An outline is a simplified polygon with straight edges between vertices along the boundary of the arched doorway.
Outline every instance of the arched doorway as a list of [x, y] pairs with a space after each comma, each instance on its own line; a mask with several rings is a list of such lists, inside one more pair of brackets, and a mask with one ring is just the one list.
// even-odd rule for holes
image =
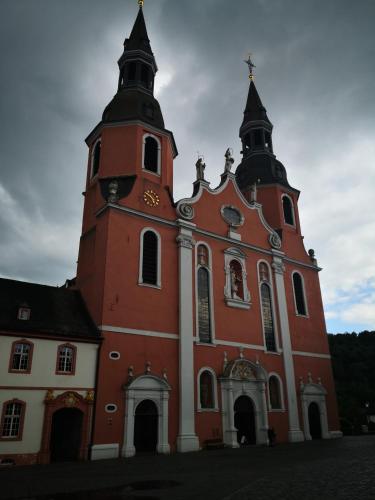
[[135, 413], [134, 432], [134, 445], [137, 453], [142, 452], [155, 452], [158, 439], [158, 413], [157, 408], [154, 402], [150, 400], [144, 400], [137, 405]]
[[320, 415], [320, 410], [318, 404], [315, 402], [311, 402], [308, 409], [308, 414], [309, 426], [310, 434], [312, 439], [321, 439], [322, 437], [322, 431]]
[[256, 444], [256, 436], [255, 419], [254, 406], [252, 400], [247, 396], [239, 396], [235, 402], [234, 407], [234, 425], [237, 430], [237, 440], [239, 444]]
[[73, 408], [64, 408], [59, 410], [58, 410], [53, 414], [51, 431], [50, 444], [51, 460], [52, 462], [61, 461], [72, 461], [78, 459], [81, 445], [82, 435], [83, 413], [79, 409]]

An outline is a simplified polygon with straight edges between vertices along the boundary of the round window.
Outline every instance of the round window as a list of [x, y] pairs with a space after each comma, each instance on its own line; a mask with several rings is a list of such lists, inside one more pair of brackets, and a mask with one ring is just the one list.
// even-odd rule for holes
[[230, 206], [224, 206], [221, 208], [221, 212], [222, 216], [227, 223], [232, 226], [240, 226], [244, 223], [244, 218], [240, 211], [234, 207]]

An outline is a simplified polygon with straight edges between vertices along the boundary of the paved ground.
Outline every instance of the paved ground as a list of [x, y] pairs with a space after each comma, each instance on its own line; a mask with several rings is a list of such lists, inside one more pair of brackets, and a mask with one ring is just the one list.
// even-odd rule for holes
[[375, 500], [375, 436], [361, 436], [329, 441], [318, 441], [295, 444], [280, 445], [273, 448], [251, 447], [236, 450], [228, 449], [167, 456], [139, 456], [125, 460], [113, 460], [79, 463], [66, 463], [27, 467], [0, 468], [0, 499], [61, 500], [194, 500], [198, 499], [229, 500], [331, 500]]

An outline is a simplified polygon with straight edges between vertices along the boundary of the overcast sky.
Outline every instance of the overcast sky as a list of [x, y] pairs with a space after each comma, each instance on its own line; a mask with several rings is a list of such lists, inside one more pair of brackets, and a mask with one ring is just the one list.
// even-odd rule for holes
[[[223, 167], [225, 149], [231, 146], [238, 164], [240, 147], [238, 135], [248, 88], [247, 68], [243, 61], [251, 50], [256, 67], [256, 84], [273, 126], [274, 152], [287, 169], [290, 184], [301, 190], [299, 208], [306, 249], [314, 248], [322, 271], [320, 275], [328, 332], [358, 331], [375, 328], [375, 91], [375, 0], [145, 0], [144, 10], [149, 36], [159, 69], [156, 79], [156, 90], [167, 128], [173, 131], [179, 152], [175, 165], [175, 199], [189, 196], [195, 175], [196, 151], [204, 154], [207, 178], [216, 187]], [[87, 153], [84, 139], [100, 120], [102, 111], [115, 92], [118, 78], [117, 60], [121, 54], [123, 41], [130, 33], [138, 8], [136, 0], [2, 0], [0, 26], [1, 57], [0, 78], [1, 145], [0, 152], [0, 276], [57, 285], [74, 276], [80, 232]]]

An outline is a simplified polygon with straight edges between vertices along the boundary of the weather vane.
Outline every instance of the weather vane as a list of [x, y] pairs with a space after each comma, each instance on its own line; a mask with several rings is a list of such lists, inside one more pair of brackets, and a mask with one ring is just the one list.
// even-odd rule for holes
[[138, 0], [138, 4], [140, 8], [142, 8], [144, 3], [144, 0]]
[[249, 78], [250, 80], [254, 80], [254, 76], [255, 76], [253, 72], [253, 68], [257, 67], [253, 63], [251, 59], [251, 53], [248, 54], [248, 59], [243, 61], [248, 65], [249, 71]]

